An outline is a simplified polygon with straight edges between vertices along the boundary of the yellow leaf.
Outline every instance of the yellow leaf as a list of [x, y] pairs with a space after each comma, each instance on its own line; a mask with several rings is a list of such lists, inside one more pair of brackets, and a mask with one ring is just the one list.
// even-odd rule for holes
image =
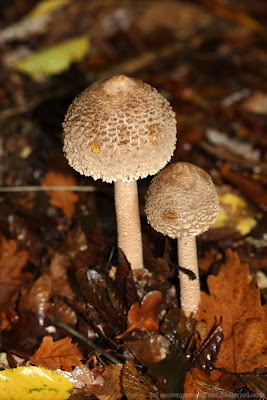
[[81, 35], [81, 36], [65, 41], [61, 43], [42, 50], [38, 51], [33, 55], [16, 63], [14, 67], [19, 71], [28, 75], [34, 75], [38, 74], [53, 75], [58, 74], [65, 70], [69, 68], [72, 62], [77, 62], [82, 60], [85, 56], [89, 48], [89, 39], [87, 35]]
[[219, 213], [217, 219], [211, 228], [236, 228], [243, 235], [248, 234], [256, 225], [258, 221], [254, 218], [259, 216], [251, 211], [246, 203], [243, 199], [236, 195], [231, 193], [227, 193], [220, 197], [219, 196], [220, 208]]
[[38, 3], [28, 15], [27, 17], [32, 18], [36, 18], [52, 14], [54, 12], [58, 9], [66, 5], [71, 1], [69, 0], [43, 0]]
[[40, 400], [44, 399], [49, 400], [63, 400], [69, 398], [73, 389], [71, 382], [61, 374], [43, 368], [35, 367], [20, 367], [13, 369], [7, 369], [0, 372], [0, 400]]

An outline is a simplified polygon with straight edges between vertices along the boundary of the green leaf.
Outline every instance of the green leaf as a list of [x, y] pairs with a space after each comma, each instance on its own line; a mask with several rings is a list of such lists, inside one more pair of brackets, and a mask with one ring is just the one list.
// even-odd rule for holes
[[53, 46], [46, 49], [41, 50], [37, 52], [33, 55], [27, 58], [20, 61], [15, 65], [15, 69], [25, 74], [32, 75], [40, 74], [49, 75], [53, 75], [58, 74], [65, 70], [69, 68], [72, 62], [77, 62], [82, 60], [85, 56], [88, 51], [89, 47], [89, 39], [87, 35], [84, 35], [68, 40], [61, 43]]
[[44, 368], [35, 367], [31, 366], [32, 367], [21, 367], [0, 371], [0, 400], [43, 400], [41, 399], [50, 400], [55, 400], [53, 399], [61, 400], [68, 399], [72, 393], [73, 387], [70, 381], [62, 375], [53, 371], [48, 370]]

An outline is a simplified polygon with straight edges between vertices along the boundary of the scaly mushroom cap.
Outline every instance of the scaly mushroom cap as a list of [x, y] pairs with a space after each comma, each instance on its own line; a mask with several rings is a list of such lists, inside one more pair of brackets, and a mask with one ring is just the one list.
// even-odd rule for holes
[[180, 238], [196, 236], [206, 231], [215, 220], [216, 220], [219, 208], [217, 193], [210, 177], [204, 170], [192, 164], [184, 162], [178, 162], [168, 166], [157, 174], [152, 180], [147, 193], [145, 211], [147, 215], [147, 220], [154, 229], [171, 238]]
[[143, 178], [150, 174], [154, 174], [164, 167], [171, 157], [175, 148], [176, 138], [176, 124], [175, 115], [168, 101], [149, 85], [138, 80], [121, 75], [107, 80], [97, 82], [81, 93], [71, 104], [65, 117], [64, 128], [64, 151], [69, 164], [81, 174], [108, 182], [120, 180], [126, 182]]

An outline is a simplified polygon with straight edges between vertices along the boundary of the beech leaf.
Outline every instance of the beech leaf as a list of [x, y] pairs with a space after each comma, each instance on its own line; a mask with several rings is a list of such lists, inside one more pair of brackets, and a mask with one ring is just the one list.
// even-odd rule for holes
[[62, 369], [66, 371], [70, 371], [73, 366], [79, 366], [83, 357], [76, 344], [71, 343], [71, 338], [67, 337], [63, 339], [53, 342], [51, 336], [44, 336], [42, 343], [38, 349], [30, 359], [29, 362], [36, 365], [54, 370], [58, 369]]
[[30, 75], [42, 74], [49, 75], [53, 75], [58, 74], [69, 68], [72, 62], [77, 62], [82, 60], [85, 56], [89, 48], [89, 39], [87, 35], [81, 35], [81, 36], [64, 41], [45, 49], [41, 49], [31, 56], [20, 61], [15, 64], [15, 69], [25, 74]]
[[242, 380], [252, 392], [256, 393], [260, 398], [265, 399], [267, 398], [267, 375], [265, 374], [261, 375], [255, 374], [240, 374], [240, 376]]
[[159, 325], [156, 319], [158, 315], [160, 305], [162, 301], [162, 293], [159, 291], [152, 291], [147, 294], [144, 298], [141, 305], [138, 303], [133, 304], [128, 313], [128, 318], [127, 329], [125, 333], [118, 337], [122, 337], [129, 333], [133, 331], [159, 331]]
[[134, 303], [139, 303], [139, 299], [134, 281], [130, 264], [127, 259], [123, 251], [119, 247], [117, 251], [118, 255], [118, 266], [116, 272], [115, 281], [115, 285], [123, 300], [127, 305], [129, 309]]
[[129, 400], [135, 399], [139, 400], [142, 399], [147, 400], [153, 398], [159, 398], [158, 396], [157, 387], [153, 383], [151, 379], [146, 376], [140, 374], [135, 367], [133, 361], [127, 361], [123, 367], [121, 377], [121, 385], [124, 393]]
[[212, 370], [215, 366], [216, 360], [224, 337], [223, 330], [219, 324], [210, 335], [204, 342], [198, 351], [195, 357], [191, 363], [191, 367], [196, 367], [205, 370], [207, 377], [211, 374]]
[[66, 378], [60, 374], [50, 370], [32, 366], [30, 367], [21, 367], [0, 371], [0, 400], [9, 400], [13, 399], [20, 400], [40, 400], [44, 399], [49, 400], [63, 400], [69, 398], [73, 389], [71, 382]]

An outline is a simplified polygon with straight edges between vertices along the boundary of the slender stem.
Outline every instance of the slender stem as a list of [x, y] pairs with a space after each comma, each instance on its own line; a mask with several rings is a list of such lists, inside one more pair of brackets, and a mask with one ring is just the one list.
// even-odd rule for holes
[[197, 258], [196, 239], [195, 237], [187, 237], [178, 239], [178, 257], [179, 265], [184, 268], [191, 270], [196, 275], [196, 279], [192, 280], [185, 272], [179, 271], [180, 287], [180, 291], [181, 307], [184, 312], [186, 316], [190, 316], [191, 313], [196, 314], [198, 307], [200, 299], [200, 290], [199, 275]]
[[118, 246], [122, 249], [131, 265], [132, 269], [136, 269], [143, 268], [143, 257], [142, 242], [140, 218], [138, 196], [137, 181], [125, 182], [117, 181], [114, 185], [116, 214], [117, 218]]
[[111, 354], [96, 346], [91, 340], [87, 338], [71, 327], [62, 322], [56, 318], [52, 316], [49, 316], [49, 318], [53, 324], [54, 324], [62, 328], [67, 332], [73, 336], [76, 337], [87, 344], [95, 350], [104, 356], [108, 359], [115, 364], [121, 364], [121, 362], [115, 357]]

